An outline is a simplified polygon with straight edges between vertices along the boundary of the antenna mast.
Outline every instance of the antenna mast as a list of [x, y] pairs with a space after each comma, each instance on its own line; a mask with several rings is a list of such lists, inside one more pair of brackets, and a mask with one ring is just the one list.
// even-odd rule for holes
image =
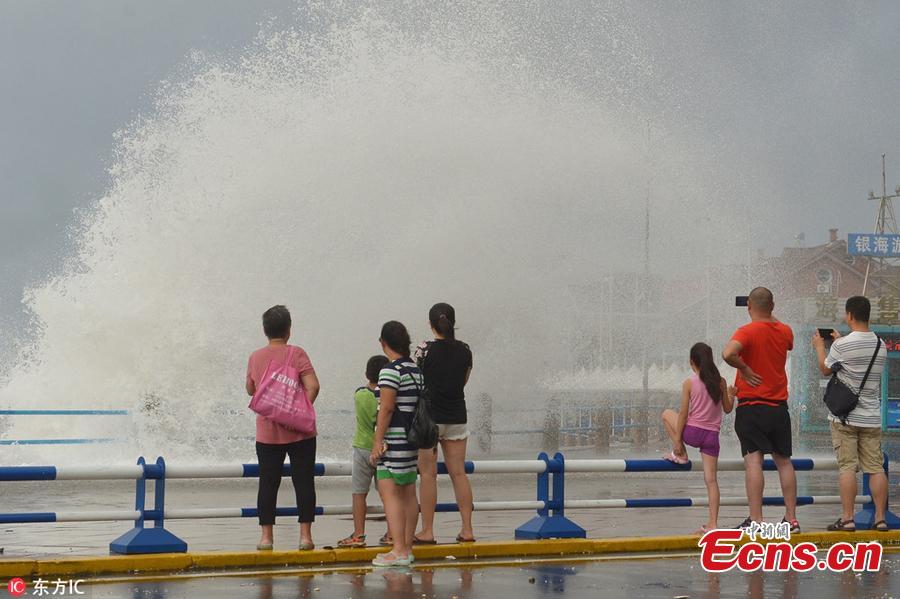
[[[868, 200], [879, 200], [879, 207], [875, 223], [875, 235], [898, 234], [892, 200], [900, 196], [900, 186], [897, 187], [894, 194], [888, 196], [886, 186], [886, 176], [885, 155], [883, 152], [882, 157], [882, 196], [875, 196], [874, 191], [870, 191]], [[867, 261], [867, 265], [862, 294], [866, 295], [870, 274], [873, 279], [878, 279], [877, 292], [880, 296], [882, 292], [881, 281], [886, 273], [886, 259], [882, 257], [877, 258], [877, 268], [872, 269], [873, 258], [870, 256]]]

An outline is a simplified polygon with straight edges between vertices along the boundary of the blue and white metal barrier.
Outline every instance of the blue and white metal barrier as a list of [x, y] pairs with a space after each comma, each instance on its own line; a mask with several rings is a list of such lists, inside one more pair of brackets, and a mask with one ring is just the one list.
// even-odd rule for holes
[[[0, 481], [87, 480], [136, 480], [135, 510], [130, 511], [0, 513], [0, 524], [23, 523], [134, 520], [134, 528], [109, 545], [113, 553], [140, 553], [185, 552], [188, 546], [164, 528], [164, 519], [257, 518], [257, 508], [199, 508], [170, 510], [165, 508], [165, 479], [258, 478], [258, 464], [168, 466], [162, 458], [149, 464], [141, 457], [135, 466], [86, 467], [82, 466], [34, 466], [0, 467]], [[552, 458], [542, 452], [537, 460], [469, 461], [464, 464], [466, 472], [472, 474], [532, 473], [537, 475], [537, 496], [535, 501], [500, 501], [474, 502], [475, 511], [536, 510], [537, 515], [516, 530], [516, 537], [537, 539], [587, 536], [584, 530], [565, 516], [565, 509], [698, 507], [708, 505], [708, 498], [565, 499], [565, 473], [683, 472], [694, 470], [694, 464], [677, 465], [665, 460], [599, 459], [566, 460], [560, 452]], [[870, 496], [868, 475], [863, 476], [863, 494], [855, 499], [864, 506], [856, 516], [857, 528], [870, 528], [874, 522], [874, 505]], [[796, 470], [838, 470], [835, 458], [792, 459]], [[350, 464], [346, 462], [316, 463], [315, 476], [350, 476]], [[840, 505], [840, 496], [798, 496], [797, 505], [824, 504]], [[350, 505], [317, 506], [316, 515], [345, 515], [353, 512]], [[739, 459], [723, 459], [718, 462], [720, 471], [743, 471], [743, 461]], [[155, 481], [154, 506], [149, 510], [145, 505], [147, 479]], [[722, 506], [748, 505], [745, 497], [724, 497], [719, 501]], [[458, 512], [458, 505], [451, 503], [441, 503], [436, 506], [439, 512]], [[276, 516], [298, 516], [297, 508], [277, 508]], [[900, 528], [900, 520], [889, 511], [886, 519], [890, 528]], [[763, 505], [784, 505], [782, 497], [765, 497]], [[774, 461], [764, 460], [764, 470], [775, 470]], [[445, 464], [438, 463], [438, 473], [447, 474]], [[383, 513], [379, 506], [370, 506], [371, 513]], [[284, 475], [290, 475], [290, 464], [285, 464]], [[144, 528], [147, 521], [155, 522], [153, 528]], [[885, 454], [884, 469], [888, 473], [889, 464]]]

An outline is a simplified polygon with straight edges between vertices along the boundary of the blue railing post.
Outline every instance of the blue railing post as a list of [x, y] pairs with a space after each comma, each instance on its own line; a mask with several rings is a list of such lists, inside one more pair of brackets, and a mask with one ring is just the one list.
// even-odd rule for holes
[[[862, 494], [870, 497], [869, 501], [863, 504], [862, 509], [855, 514], [854, 519], [856, 528], [867, 530], [873, 528], [876, 522], [875, 517], [875, 505], [872, 499], [869, 478], [869, 474], [863, 473]], [[891, 530], [900, 529], [900, 517], [890, 511], [890, 475], [889, 458], [887, 453], [883, 453], [883, 468], [887, 479], [886, 484], [887, 490], [885, 518], [885, 521]]]
[[[586, 538], [585, 530], [564, 516], [565, 486], [564, 474], [565, 468], [564, 456], [557, 452], [552, 460], [543, 451], [537, 458], [546, 464], [545, 472], [538, 474], [537, 485], [537, 499], [543, 502], [544, 507], [539, 509], [535, 517], [516, 529], [515, 537], [521, 539], [578, 538]], [[550, 496], [551, 477], [552, 475], [552, 496]]]
[[[135, 510], [139, 513], [131, 530], [110, 543], [110, 553], [127, 554], [181, 553], [187, 552], [187, 544], [182, 540], [164, 528], [165, 496], [165, 463], [162, 457], [158, 457], [155, 466], [147, 465], [144, 458], [140, 457], [137, 462], [143, 472], [136, 482]], [[155, 479], [153, 519], [155, 523], [153, 528], [145, 528], [146, 512], [145, 508], [146, 494], [146, 481], [149, 477]], [[148, 471], [155, 471], [152, 476], [148, 476]]]

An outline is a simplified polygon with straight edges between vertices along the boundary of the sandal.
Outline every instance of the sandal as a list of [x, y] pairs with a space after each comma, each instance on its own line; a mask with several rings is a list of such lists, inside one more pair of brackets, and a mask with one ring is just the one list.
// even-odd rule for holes
[[391, 536], [386, 533], [380, 538], [379, 542], [379, 546], [392, 546], [393, 544], [393, 540]]
[[311, 542], [307, 543], [301, 542], [298, 546], [298, 550], [301, 551], [309, 551], [315, 549], [315, 545]]
[[789, 520], [783, 518], [781, 522], [782, 524], [787, 523], [789, 524], [790, 534], [801, 534], [801, 529], [799, 523], [797, 519]]
[[689, 463], [689, 459], [677, 455], [673, 453], [675, 452], [671, 452], [663, 457], [663, 459], [674, 463], [678, 465], [685, 465]]
[[413, 545], [436, 545], [437, 543], [436, 539], [422, 539], [414, 535], [413, 540]]
[[345, 538], [340, 540], [337, 545], [340, 548], [362, 548], [366, 547], [366, 534], [358, 535], [352, 534]]
[[390, 552], [379, 554], [372, 560], [372, 565], [376, 567], [396, 567], [409, 566], [411, 562], [409, 557], [403, 558], [398, 557], [391, 550]]
[[694, 535], [702, 536], [706, 534], [709, 530], [707, 526], [704, 524], [694, 531]]
[[477, 540], [473, 537], [469, 538], [465, 538], [460, 535], [457, 535], [456, 540], [457, 543], [473, 543]]
[[[852, 532], [856, 530], [855, 523], [853, 519], [844, 520], [839, 518], [833, 523], [828, 525], [827, 528], [828, 531], [847, 531]], [[848, 526], [848, 524], [854, 524], [854, 526]]]
[[880, 520], [872, 525], [872, 529], [879, 532], [888, 532], [891, 530], [889, 526], [885, 520]]
[[273, 543], [259, 543], [256, 548], [260, 551], [272, 551], [273, 549]]

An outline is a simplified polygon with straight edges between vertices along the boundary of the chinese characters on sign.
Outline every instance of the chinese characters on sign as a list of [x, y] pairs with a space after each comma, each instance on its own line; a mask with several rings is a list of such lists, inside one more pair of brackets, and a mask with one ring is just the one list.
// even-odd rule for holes
[[848, 234], [848, 254], [853, 255], [890, 258], [895, 257], [900, 257], [900, 235], [888, 234]]
[[[847, 298], [840, 298], [830, 294], [820, 293], [809, 299], [808, 310], [814, 310], [814, 317], [812, 316], [813, 312], [809, 311], [806, 313], [818, 323], [839, 323], [843, 316], [843, 307]], [[900, 294], [886, 294], [879, 297], [870, 297], [872, 306], [871, 323], [877, 325], [900, 326]]]
[[875, 301], [878, 308], [878, 314], [875, 320], [876, 324], [896, 324], [900, 319], [900, 297], [888, 295], [880, 297]]

